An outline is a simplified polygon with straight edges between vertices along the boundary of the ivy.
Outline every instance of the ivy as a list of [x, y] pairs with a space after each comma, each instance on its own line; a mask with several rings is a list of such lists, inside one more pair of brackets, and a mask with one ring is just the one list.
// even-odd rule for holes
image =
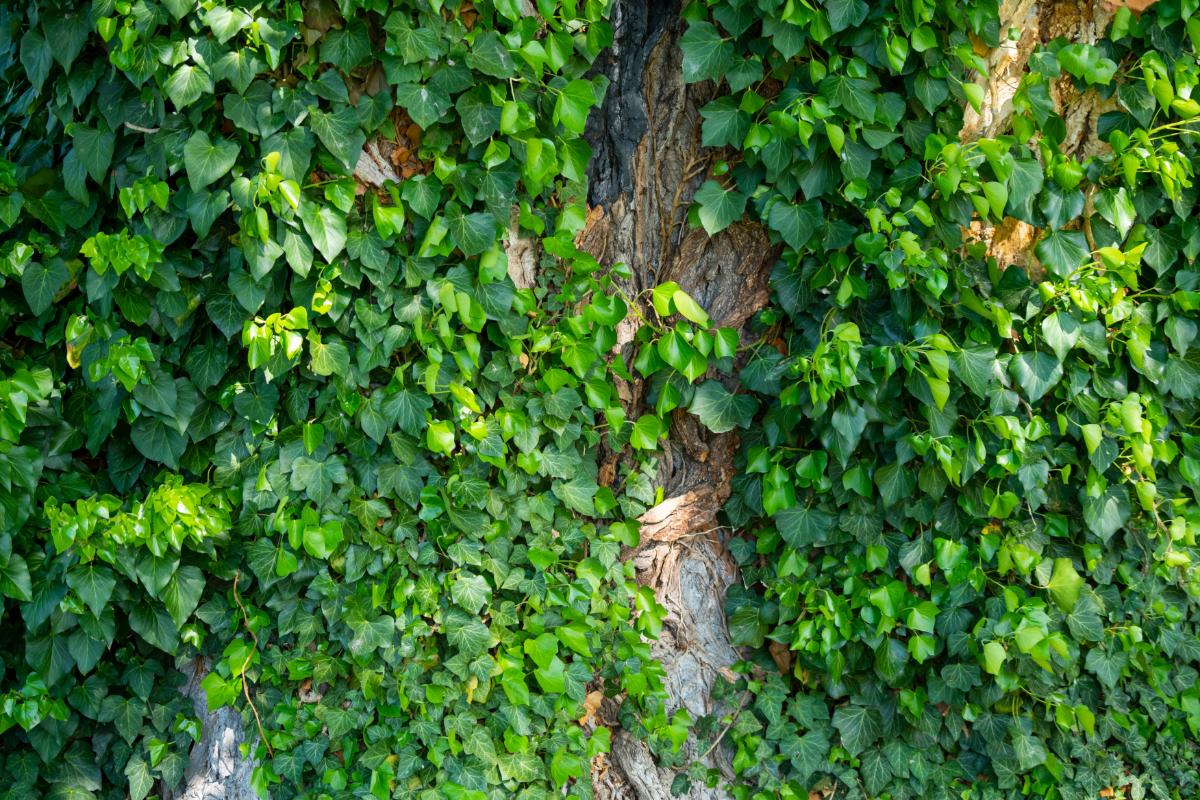
[[[738, 475], [724, 513], [743, 580], [728, 589], [726, 608], [733, 643], [748, 648], [737, 678], [715, 688], [724, 713], [697, 721], [696, 732], [732, 753], [733, 797], [999, 797], [1194, 796], [1200, 789], [1197, 742], [1200, 599], [1195, 412], [1200, 375], [1195, 368], [1197, 255], [1194, 102], [1199, 27], [1190, 7], [1165, 0], [1138, 17], [1120, 8], [1105, 38], [1093, 45], [1051, 40], [1034, 52], [1016, 90], [1010, 127], [989, 139], [963, 136], [964, 108], [980, 109], [986, 64], [976, 53], [1003, 40], [996, 3], [785, 3], [780, 0], [717, 0], [686, 5], [682, 77], [717, 89], [699, 114], [713, 168], [694, 196], [692, 222], [713, 234], [747, 217], [765, 226], [779, 247], [771, 303], [750, 324], [759, 341], [734, 364], [736, 381], [702, 381], [687, 408], [715, 433], [742, 427]], [[1095, 147], [1064, 141], [1067, 126], [1049, 88], [1103, 101]], [[1030, 225], [1031, 245], [1010, 264], [978, 232]], [[694, 763], [675, 785], [725, 783], [719, 771]]]
[[[628, 368], [609, 353], [628, 305], [616, 295], [615, 276], [573, 244], [585, 221], [586, 119], [607, 88], [588, 68], [612, 38], [608, 2], [271, 2], [255, 5], [97, 0], [85, 7], [48, 0], [0, 10], [0, 82], [6, 87], [6, 160], [0, 162], [0, 627], [0, 797], [149, 798], [178, 784], [201, 728], [179, 685], [202, 658], [208, 707], [236, 706], [246, 723], [256, 791], [276, 797], [591, 797], [588, 762], [610, 748], [609, 729], [579, 722], [603, 695], [657, 752], [679, 751], [689, 719], [667, 713], [662, 670], [648, 654], [665, 612], [617, 557], [639, 541], [636, 519], [656, 497], [650, 483], [664, 419], [626, 420], [612, 380]], [[518, 288], [509, 277], [505, 245], [514, 236], [541, 244], [538, 285]], [[646, 454], [601, 478], [599, 450], [624, 451], [631, 443]], [[678, 312], [708, 326], [703, 309], [678, 292]], [[355, 173], [376, 158], [382, 179]]]

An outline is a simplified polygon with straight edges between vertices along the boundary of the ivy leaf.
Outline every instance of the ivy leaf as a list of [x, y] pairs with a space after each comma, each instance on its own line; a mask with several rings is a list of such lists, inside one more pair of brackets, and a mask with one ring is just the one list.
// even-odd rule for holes
[[876, 99], [875, 92], [878, 86], [865, 78], [851, 78], [844, 74], [837, 74], [824, 78], [819, 85], [821, 94], [830, 100], [833, 105], [844, 108], [859, 120], [865, 123], [874, 123], [876, 109]]
[[111, 597], [116, 584], [116, 580], [111, 570], [106, 567], [93, 564], [79, 566], [69, 571], [66, 576], [67, 585], [74, 590], [97, 618], [101, 616]]
[[174, 426], [169, 424], [161, 417], [150, 414], [143, 414], [134, 423], [131, 430], [131, 440], [138, 451], [149, 460], [160, 462], [174, 469], [185, 451], [187, 442], [186, 437]]
[[399, 106], [403, 107], [417, 125], [426, 130], [443, 117], [451, 106], [449, 96], [444, 92], [426, 85], [405, 83], [395, 86], [396, 101]]
[[35, 92], [40, 93], [43, 85], [49, 74], [52, 64], [52, 47], [38, 31], [30, 29], [22, 36], [20, 44], [20, 61], [28, 79]]
[[33, 598], [31, 576], [25, 559], [17, 553], [12, 553], [0, 563], [0, 594], [7, 596], [22, 602], [31, 602]]
[[586, 475], [578, 475], [567, 481], [556, 481], [552, 487], [553, 493], [570, 509], [585, 516], [591, 516], [595, 514], [593, 499], [599, 490], [599, 486], [594, 479]]
[[842, 744], [851, 755], [857, 757], [882, 736], [883, 730], [882, 718], [878, 710], [858, 705], [849, 704], [838, 707], [834, 712], [832, 722], [841, 735]]
[[1123, 671], [1129, 660], [1128, 652], [1101, 646], [1089, 650], [1085, 663], [1086, 668], [1095, 675], [1106, 688], [1111, 689], [1115, 688], [1120, 680]]
[[1083, 501], [1083, 517], [1090, 530], [1106, 543], [1119, 530], [1125, 525], [1131, 514], [1131, 508], [1128, 491], [1123, 485], [1111, 485], [1098, 497], [1086, 497]]
[[699, 206], [698, 214], [702, 225], [709, 235], [713, 235], [723, 230], [742, 217], [746, 204], [746, 196], [735, 189], [726, 189], [714, 180], [707, 180], [695, 194], [694, 199]]
[[50, 308], [56, 295], [71, 277], [62, 258], [53, 258], [44, 264], [35, 260], [27, 264], [21, 278], [22, 292], [32, 312], [39, 316]]
[[737, 427], [748, 428], [758, 406], [757, 402], [751, 395], [730, 393], [722, 384], [714, 380], [708, 380], [695, 390], [689, 409], [713, 433], [725, 433]]
[[146, 603], [137, 603], [130, 612], [128, 618], [130, 626], [140, 637], [150, 644], [172, 655], [177, 649], [179, 644], [178, 629], [165, 609], [160, 606], [156, 607]]
[[154, 780], [146, 761], [138, 755], [132, 755], [126, 763], [124, 772], [129, 784], [129, 800], [144, 800], [154, 786]]
[[630, 445], [636, 449], [649, 450], [654, 450], [658, 448], [660, 439], [665, 431], [662, 420], [656, 416], [647, 414], [641, 416], [633, 426], [630, 437]]
[[189, 64], [181, 64], [166, 81], [165, 89], [168, 96], [178, 109], [183, 109], [195, 102], [204, 94], [213, 92], [213, 84], [211, 75], [205, 67]]
[[740, 146], [750, 128], [750, 118], [731, 97], [721, 97], [704, 106], [701, 110], [702, 122], [702, 144], [707, 147]]
[[1061, 557], [1054, 559], [1053, 571], [1047, 588], [1058, 607], [1065, 613], [1070, 613], [1077, 604], [1085, 581], [1076, 571], [1070, 559]]
[[706, 21], [692, 22], [679, 42], [683, 55], [683, 72], [685, 81], [691, 83], [709, 79], [720, 81], [733, 64], [734, 56], [733, 44], [723, 39], [715, 26]]
[[74, 150], [91, 178], [98, 183], [102, 182], [112, 161], [116, 137], [110, 132], [77, 125], [71, 128]]
[[345, 375], [350, 365], [350, 356], [349, 351], [344, 342], [339, 339], [332, 339], [326, 342], [314, 335], [310, 335], [309, 339], [310, 355], [310, 367], [314, 373], [320, 376]]
[[504, 41], [496, 31], [483, 31], [477, 35], [466, 57], [467, 64], [474, 69], [485, 74], [496, 78], [507, 79], [515, 73], [516, 65], [512, 58]]
[[1064, 361], [1068, 353], [1077, 343], [1081, 334], [1082, 327], [1077, 319], [1070, 312], [1057, 311], [1044, 319], [1041, 327], [1044, 339], [1054, 352], [1059, 361]]
[[461, 654], [468, 657], [473, 657], [486, 651], [491, 639], [491, 635], [487, 627], [481, 620], [458, 609], [450, 609], [445, 613], [444, 627], [449, 643], [458, 649]]
[[867, 3], [863, 0], [826, 0], [825, 6], [830, 29], [835, 33], [857, 26], [863, 22], [868, 12]]
[[457, 577], [451, 585], [451, 596], [454, 602], [473, 614], [477, 614], [491, 600], [492, 592], [485, 578], [465, 572]]
[[1041, 264], [1057, 277], [1066, 277], [1088, 260], [1089, 251], [1086, 240], [1083, 234], [1077, 231], [1055, 230], [1044, 237], [1035, 248], [1035, 254]]
[[490, 247], [496, 241], [497, 231], [496, 219], [490, 214], [485, 212], [463, 213], [459, 208], [453, 208], [446, 214], [446, 221], [449, 228], [451, 239], [466, 256], [478, 255]]
[[190, 136], [184, 147], [184, 162], [190, 185], [193, 191], [202, 189], [228, 173], [236, 162], [240, 151], [240, 146], [235, 142], [220, 138], [213, 142], [205, 131], [195, 131]]
[[586, 124], [589, 111], [596, 103], [595, 91], [591, 81], [576, 79], [567, 84], [558, 94], [555, 105], [554, 114], [554, 120], [562, 124], [567, 131], [577, 134], [583, 134]]
[[325, 112], [315, 108], [310, 110], [310, 128], [324, 147], [340, 161], [347, 171], [354, 171], [366, 141], [366, 137], [359, 124], [358, 112], [350, 106], [343, 106], [333, 112]]
[[1026, 352], [1013, 357], [1009, 364], [1013, 378], [1022, 389], [1030, 403], [1036, 403], [1059, 382], [1063, 374], [1062, 364], [1051, 354], [1042, 352]]
[[793, 249], [799, 251], [806, 245], [821, 222], [821, 206], [819, 201], [813, 200], [799, 205], [783, 202], [772, 203], [768, 217], [768, 223], [771, 228], [780, 234], [785, 243]]
[[797, 550], [812, 546], [822, 546], [828, 542], [830, 533], [834, 530], [837, 520], [836, 516], [822, 509], [799, 506], [779, 510], [774, 517], [777, 528], [787, 543]]
[[204, 574], [196, 567], [190, 565], [181, 567], [173, 573], [162, 592], [161, 597], [167, 610], [177, 627], [182, 627], [195, 610], [202, 595], [205, 584]]
[[306, 232], [327, 263], [332, 264], [345, 247], [347, 240], [346, 218], [331, 207], [303, 200], [298, 212]]
[[492, 104], [488, 91], [480, 89], [462, 93], [455, 105], [465, 133], [472, 144], [478, 144], [490, 138], [499, 128], [501, 116], [501, 109]]

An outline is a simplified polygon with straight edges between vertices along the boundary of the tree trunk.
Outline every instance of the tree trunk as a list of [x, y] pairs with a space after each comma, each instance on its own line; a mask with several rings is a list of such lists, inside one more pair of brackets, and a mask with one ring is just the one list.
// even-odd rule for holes
[[[684, 86], [678, 40], [685, 28], [676, 2], [618, 1], [613, 11], [615, 42], [598, 67], [611, 81], [601, 109], [589, 121], [589, 138], [594, 150], [590, 179], [592, 211], [580, 244], [604, 264], [624, 262], [634, 274], [625, 292], [631, 297], [666, 281], [675, 281], [707, 309], [716, 325], [739, 328], [769, 300], [767, 278], [776, 254], [761, 226], [740, 222], [714, 237], [687, 225], [687, 209], [694, 193], [707, 175], [712, 153], [700, 147], [700, 108], [715, 96], [712, 85]], [[643, 515], [641, 547], [630, 553], [642, 583], [652, 587], [669, 612], [652, 653], [663, 662], [673, 706], [686, 708], [694, 718], [712, 713], [711, 688], [719, 673], [738, 659], [725, 628], [724, 591], [739, 575], [725, 548], [716, 515], [729, 494], [738, 440], [736, 434], [711, 435], [690, 415], [677, 410], [656, 478], [666, 499]], [[610, 758], [594, 765], [599, 797], [668, 800], [673, 772], [658, 769], [644, 744], [618, 731]], [[646, 387], [639, 383], [619, 387], [630, 419], [644, 413]], [[696, 786], [685, 796], [693, 799], [726, 797], [723, 791]], [[728, 761], [717, 748], [704, 760], [731, 776]], [[638, 323], [629, 320], [619, 333], [619, 346], [629, 346]]]

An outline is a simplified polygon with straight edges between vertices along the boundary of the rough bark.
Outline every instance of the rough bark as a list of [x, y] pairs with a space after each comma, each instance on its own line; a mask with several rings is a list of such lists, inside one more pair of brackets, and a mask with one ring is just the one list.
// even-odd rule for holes
[[[630, 0], [614, 6], [615, 45], [598, 67], [611, 81], [602, 109], [590, 121], [589, 138], [595, 151], [590, 176], [592, 212], [579, 243], [603, 263], [625, 262], [634, 275], [625, 289], [630, 298], [665, 281], [674, 281], [706, 307], [717, 325], [739, 328], [769, 300], [767, 278], [775, 254], [762, 228], [741, 222], [715, 237], [687, 226], [686, 214], [693, 194], [707, 174], [710, 154], [700, 147], [700, 108], [713, 97], [713, 86], [684, 86], [678, 40], [684, 29], [677, 3]], [[657, 476], [666, 499], [642, 516], [642, 546], [627, 555], [636, 565], [640, 582], [652, 587], [668, 611], [662, 634], [651, 650], [664, 665], [672, 708], [686, 707], [693, 717], [714, 713], [710, 690], [718, 675], [737, 659], [726, 630], [723, 603], [726, 588], [739, 576], [725, 548], [716, 515], [728, 496], [738, 442], [735, 434], [711, 435], [688, 414], [677, 411]], [[594, 765], [599, 797], [668, 800], [674, 773], [657, 768], [645, 744], [618, 732], [609, 758]], [[647, 386], [636, 383], [618, 387], [632, 417], [645, 411]], [[726, 797], [723, 791], [696, 786], [685, 796], [694, 800]], [[718, 748], [706, 757], [706, 763], [729, 774], [728, 758]], [[619, 346], [629, 346], [638, 323], [629, 321], [619, 332]], [[642, 313], [654, 315], [647, 304]]]
[[180, 691], [192, 701], [194, 712], [201, 722], [201, 740], [193, 746], [188, 767], [179, 786], [163, 788], [163, 800], [258, 800], [251, 786], [253, 763], [241, 757], [240, 746], [247, 737], [240, 716], [233, 708], [223, 707], [214, 711], [208, 711], [206, 696], [201, 684], [210, 666], [205, 658], [199, 658], [184, 669], [189, 679]]
[[[1046, 2], [1035, 0], [1003, 0], [1000, 7], [1001, 46], [982, 53], [988, 61], [988, 74], [977, 76], [977, 81], [984, 89], [984, 99], [978, 112], [969, 107], [965, 110], [960, 139], [964, 142], [997, 136], [1008, 132], [1014, 111], [1012, 102], [1032, 55], [1037, 48], [1059, 37], [1075, 43], [1094, 44], [1105, 34], [1114, 9], [1104, 3], [1081, 0], [1061, 0]], [[1069, 76], [1064, 74], [1050, 85], [1050, 95], [1056, 110], [1064, 119], [1066, 130], [1062, 150], [1081, 159], [1103, 153], [1108, 148], [1097, 136], [1097, 122], [1102, 114], [1117, 107], [1115, 98], [1103, 99], [1093, 90], [1079, 92]], [[1040, 238], [1040, 231], [1027, 223], [1009, 217], [998, 225], [978, 222], [972, 225], [969, 235], [987, 244], [989, 253], [1002, 268], [1015, 264], [1038, 278], [1042, 271], [1032, 251]], [[1139, 11], [1154, 0], [1139, 0], [1129, 6]], [[1008, 31], [1014, 32], [1013, 38], [1005, 38]]]

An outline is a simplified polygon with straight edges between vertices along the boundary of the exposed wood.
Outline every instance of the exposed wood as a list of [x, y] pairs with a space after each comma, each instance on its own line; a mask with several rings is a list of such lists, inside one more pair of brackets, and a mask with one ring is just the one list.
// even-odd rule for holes
[[[675, 3], [625, 1], [614, 6], [615, 44], [600, 66], [611, 81], [604, 105], [588, 126], [594, 153], [591, 180], [593, 211], [579, 243], [603, 263], [624, 262], [634, 275], [624, 289], [631, 298], [665, 281], [675, 281], [705, 307], [718, 325], [740, 328], [769, 300], [768, 275], [777, 254], [760, 226], [739, 222], [715, 237], [688, 226], [686, 216], [691, 197], [707, 175], [709, 154], [700, 146], [700, 108], [714, 96], [712, 85], [684, 86], [678, 38], [684, 29]], [[677, 410], [656, 477], [666, 499], [642, 516], [642, 545], [630, 554], [641, 583], [652, 587], [668, 612], [661, 635], [651, 651], [663, 664], [673, 709], [685, 707], [694, 718], [718, 712], [711, 699], [711, 685], [738, 657], [729, 643], [723, 607], [725, 590], [739, 575], [723, 544], [730, 532], [719, 529], [716, 515], [728, 497], [738, 443], [737, 434], [712, 435], [692, 415]], [[616, 733], [611, 755], [593, 766], [600, 799], [668, 800], [674, 772], [658, 768], [646, 746], [623, 732]], [[637, 383], [618, 387], [631, 417], [645, 412], [647, 386]], [[721, 745], [706, 753], [689, 742], [689, 754], [731, 776], [727, 753]], [[695, 786], [683, 797], [708, 800], [727, 797], [723, 790]], [[638, 324], [631, 320], [618, 332], [619, 346], [628, 347]], [[644, 304], [643, 313], [652, 318], [654, 311]]]
[[189, 679], [181, 690], [193, 703], [193, 710], [201, 723], [201, 739], [192, 749], [189, 763], [179, 787], [163, 787], [162, 794], [164, 800], [258, 800], [251, 786], [253, 762], [243, 759], [240, 748], [245, 739], [242, 717], [233, 709], [226, 706], [210, 712], [201, 682], [208, 673], [210, 664], [201, 657], [184, 669]]

